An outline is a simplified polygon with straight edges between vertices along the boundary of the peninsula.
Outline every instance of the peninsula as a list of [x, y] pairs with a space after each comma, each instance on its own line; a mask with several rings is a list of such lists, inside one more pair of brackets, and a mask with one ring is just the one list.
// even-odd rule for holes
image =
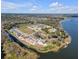
[[[23, 17], [23, 20], [17, 21], [18, 20], [11, 22], [13, 21], [8, 22], [10, 21], [6, 21], [9, 23], [6, 23], [5, 21], [4, 26], [3, 28], [7, 31], [19, 41], [22, 42], [22, 43], [30, 48], [32, 48], [41, 53], [44, 53], [52, 51], [55, 52], [59, 51], [59, 50], [67, 47], [69, 43], [70, 45], [71, 41], [71, 38], [68, 33], [64, 31], [64, 30], [60, 25], [60, 21], [65, 20], [63, 19], [67, 17], [59, 16], [57, 17], [53, 16], [55, 17], [47, 16], [25, 16], [27, 17], [23, 16], [19, 17], [21, 16], [13, 16], [12, 14], [13, 18], [22, 19]], [[12, 18], [11, 16], [10, 18]]]

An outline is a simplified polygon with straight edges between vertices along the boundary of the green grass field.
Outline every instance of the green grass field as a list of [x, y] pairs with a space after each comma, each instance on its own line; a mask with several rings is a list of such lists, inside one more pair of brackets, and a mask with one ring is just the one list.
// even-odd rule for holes
[[26, 24], [22, 24], [18, 26], [20, 27], [18, 29], [23, 32], [25, 33], [32, 34], [33, 32], [33, 30], [29, 29], [31, 28], [28, 28]]

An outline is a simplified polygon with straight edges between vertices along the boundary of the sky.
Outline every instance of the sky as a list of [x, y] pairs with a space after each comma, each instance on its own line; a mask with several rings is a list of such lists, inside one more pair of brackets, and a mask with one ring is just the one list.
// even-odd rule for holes
[[77, 0], [1, 0], [1, 13], [77, 13], [78, 11], [78, 4], [77, 6], [78, 2]]

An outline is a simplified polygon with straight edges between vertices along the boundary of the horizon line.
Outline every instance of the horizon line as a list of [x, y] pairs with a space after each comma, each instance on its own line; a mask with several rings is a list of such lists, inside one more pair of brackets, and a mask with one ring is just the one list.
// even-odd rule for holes
[[0, 13], [3, 14], [79, 14], [77, 13]]

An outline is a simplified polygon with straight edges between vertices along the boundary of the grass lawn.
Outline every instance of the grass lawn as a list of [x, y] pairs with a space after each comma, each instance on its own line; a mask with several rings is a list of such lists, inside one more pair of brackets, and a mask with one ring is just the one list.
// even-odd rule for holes
[[33, 29], [32, 31], [31, 29], [26, 26], [28, 25], [20, 25], [18, 29], [23, 32], [25, 33], [32, 34], [33, 33]]

